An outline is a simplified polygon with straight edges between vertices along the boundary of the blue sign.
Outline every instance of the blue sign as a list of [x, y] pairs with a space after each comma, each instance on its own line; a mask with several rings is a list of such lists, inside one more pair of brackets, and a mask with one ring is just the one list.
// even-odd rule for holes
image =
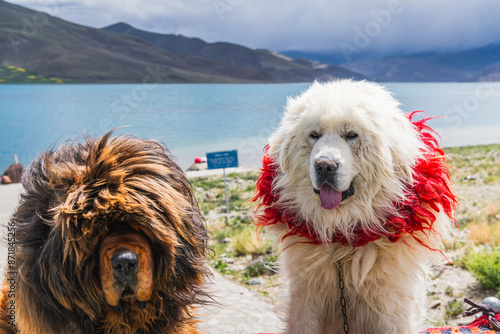
[[208, 169], [217, 169], [224, 168], [239, 167], [238, 160], [237, 149], [232, 151], [225, 151], [209, 153], [206, 154], [207, 160]]

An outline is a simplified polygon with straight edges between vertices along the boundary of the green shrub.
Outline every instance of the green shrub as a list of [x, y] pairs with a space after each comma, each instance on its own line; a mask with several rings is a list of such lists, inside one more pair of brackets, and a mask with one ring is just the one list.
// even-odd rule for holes
[[226, 238], [230, 238], [234, 233], [233, 229], [231, 228], [223, 228], [216, 231], [215, 231], [210, 235], [210, 239], [213, 240], [221, 240]]
[[463, 262], [466, 268], [475, 276], [482, 286], [483, 288], [500, 290], [500, 247], [497, 247], [491, 250], [473, 251], [467, 252], [463, 259]]
[[256, 188], [255, 184], [251, 184], [249, 185], [248, 185], [246, 189], [243, 191], [247, 192], [251, 192], [253, 194], [255, 192], [255, 188]]
[[192, 184], [193, 188], [201, 187], [202, 189], [206, 191], [210, 189], [224, 189], [224, 181], [218, 178], [210, 178], [198, 177], [200, 178], [196, 178], [190, 179], [190, 183]]
[[228, 267], [227, 263], [222, 260], [219, 259], [213, 263], [214, 268], [221, 274], [223, 275], [230, 274], [234, 274], [234, 271]]
[[231, 173], [226, 176], [229, 178], [236, 178], [244, 180], [255, 181], [257, 181], [259, 174], [260, 173], [252, 172], [248, 172], [246, 173]]
[[266, 256], [262, 259], [254, 262], [249, 265], [245, 270], [245, 275], [249, 277], [255, 277], [260, 276], [266, 274], [271, 274], [276, 273], [277, 265], [277, 255], [271, 254]]
[[260, 276], [266, 273], [268, 270], [265, 263], [260, 261], [258, 261], [249, 265], [245, 270], [245, 274], [249, 276], [250, 277], [255, 277]]
[[271, 251], [272, 247], [272, 243], [269, 241], [260, 239], [257, 235], [255, 227], [251, 226], [247, 226], [233, 235], [232, 240], [233, 238], [232, 248], [236, 255], [242, 255], [251, 254], [256, 255], [261, 254], [265, 254]]
[[447, 320], [456, 318], [463, 313], [464, 313], [465, 309], [464, 303], [455, 299], [454, 299], [448, 303], [445, 307], [446, 312], [444, 317], [445, 317], [446, 322]]

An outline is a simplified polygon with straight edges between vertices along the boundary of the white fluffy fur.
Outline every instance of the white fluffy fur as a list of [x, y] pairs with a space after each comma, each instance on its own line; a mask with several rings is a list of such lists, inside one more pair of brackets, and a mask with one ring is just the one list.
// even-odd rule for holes
[[[414, 129], [399, 108], [399, 103], [382, 86], [364, 81], [341, 80], [324, 84], [315, 83], [302, 95], [288, 101], [286, 112], [279, 127], [271, 137], [269, 153], [279, 166], [280, 173], [273, 186], [280, 191], [280, 205], [298, 214], [303, 219], [310, 222], [322, 238], [328, 240], [334, 231], [339, 230], [350, 240], [355, 226], [360, 225], [369, 230], [382, 227], [393, 202], [404, 197], [405, 185], [411, 182], [411, 172], [422, 145]], [[282, 273], [289, 286], [289, 295], [286, 304], [286, 333], [334, 334], [344, 333], [339, 293], [338, 261], [343, 267], [350, 334], [417, 333], [425, 316], [426, 287], [430, 261], [436, 254], [409, 238], [393, 243], [383, 237], [359, 249], [338, 244], [316, 245], [299, 242], [308, 240], [294, 235], [283, 240], [281, 257]], [[314, 193], [314, 158], [320, 155], [333, 157], [339, 161], [339, 191], [345, 191], [352, 180], [356, 194], [344, 201], [334, 210], [326, 210], [321, 207], [319, 196]], [[431, 248], [441, 247], [441, 237], [447, 236], [451, 225], [444, 214], [439, 214], [434, 227], [441, 234], [419, 235]], [[286, 231], [283, 224], [271, 228], [279, 241]], [[350, 130], [359, 134], [355, 140], [346, 140], [345, 136]], [[308, 137], [313, 130], [323, 136], [314, 142]]]

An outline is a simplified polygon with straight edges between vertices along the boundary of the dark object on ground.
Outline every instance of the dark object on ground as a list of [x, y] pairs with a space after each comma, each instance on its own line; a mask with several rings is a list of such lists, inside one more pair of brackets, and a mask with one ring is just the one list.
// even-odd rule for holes
[[14, 164], [10, 165], [3, 174], [5, 178], [6, 175], [10, 181], [11, 182], [4, 182], [3, 177], [1, 182], [5, 184], [10, 183], [17, 183], [21, 182], [23, 170], [23, 165], [18, 162], [18, 160], [17, 155], [14, 155]]
[[8, 184], [12, 183], [11, 179], [7, 176], [6, 175], [2, 176], [0, 174], [0, 184]]
[[207, 170], [207, 164], [206, 162], [203, 162], [199, 163], [195, 163], [188, 168], [187, 171], [192, 171]]
[[440, 328], [430, 328], [423, 331], [419, 334], [436, 334], [443, 333], [441, 334], [462, 333], [483, 333], [487, 334], [500, 333], [500, 315], [499, 310], [500, 304], [500, 300], [494, 297], [487, 297], [481, 304], [477, 304], [465, 298], [464, 302], [472, 306], [464, 312], [468, 316], [481, 312], [484, 314], [465, 327], [458, 327], [452, 326]]

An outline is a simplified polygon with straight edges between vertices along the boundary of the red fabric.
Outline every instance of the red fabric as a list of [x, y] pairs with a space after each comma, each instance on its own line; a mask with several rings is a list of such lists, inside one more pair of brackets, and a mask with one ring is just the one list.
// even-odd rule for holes
[[[384, 229], [379, 231], [368, 231], [360, 227], [355, 230], [355, 240], [349, 240], [340, 232], [336, 233], [327, 243], [339, 243], [356, 247], [361, 247], [383, 236], [387, 237], [391, 242], [395, 242], [404, 236], [409, 235], [424, 246], [423, 242], [414, 233], [420, 231], [426, 232], [435, 231], [433, 225], [436, 219], [434, 212], [438, 212], [442, 209], [448, 217], [453, 218], [457, 200], [450, 188], [450, 179], [444, 153], [438, 146], [438, 141], [434, 136], [435, 132], [425, 123], [432, 118], [427, 118], [417, 121], [413, 121], [414, 115], [420, 112], [416, 111], [407, 115], [425, 146], [421, 158], [417, 160], [413, 170], [413, 184], [406, 194], [404, 202], [393, 203], [399, 214], [388, 216], [385, 226], [395, 231], [391, 233]], [[256, 195], [252, 198], [252, 202], [258, 202], [258, 208], [262, 209], [255, 224], [260, 227], [283, 223], [288, 227], [289, 231], [284, 238], [294, 235], [306, 237], [314, 244], [324, 244], [310, 224], [306, 222], [285, 207], [276, 204], [280, 195], [279, 190], [273, 189], [273, 182], [280, 172], [279, 167], [268, 155], [268, 147], [266, 147], [261, 173], [256, 185]]]
[[[467, 328], [471, 328], [481, 326], [490, 326], [489, 320], [487, 315], [483, 315], [472, 322]], [[500, 321], [500, 313], [497, 313], [494, 318], [499, 321]]]

